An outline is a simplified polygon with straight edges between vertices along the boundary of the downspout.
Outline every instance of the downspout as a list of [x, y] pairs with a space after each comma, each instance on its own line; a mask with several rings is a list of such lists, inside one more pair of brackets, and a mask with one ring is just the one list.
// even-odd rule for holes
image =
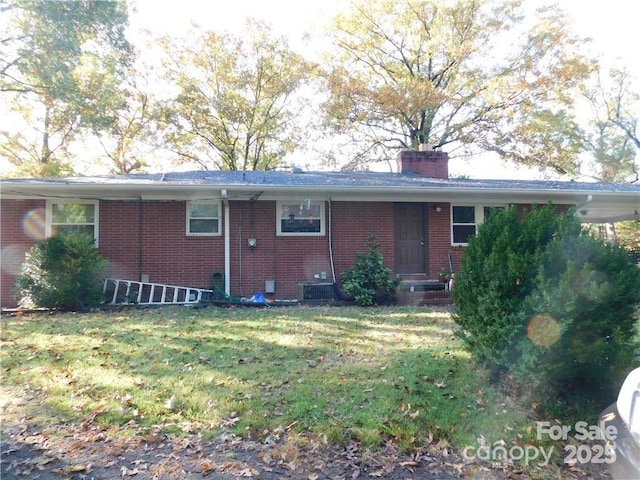
[[144, 269], [143, 260], [143, 256], [144, 252], [143, 245], [143, 233], [144, 229], [143, 226], [144, 218], [143, 201], [142, 196], [139, 196], [138, 199], [139, 212], [138, 231], [138, 280], [142, 281], [143, 267]]
[[581, 212], [579, 211], [592, 202], [593, 198], [593, 196], [592, 195], [588, 195], [586, 199], [586, 200], [579, 204], [575, 207], [577, 213], [579, 213]]
[[227, 190], [223, 189], [221, 192], [222, 196], [224, 211], [224, 270], [225, 274], [224, 276], [225, 282], [224, 287], [226, 295], [230, 295], [230, 273], [231, 269], [230, 252], [230, 215], [229, 213], [230, 209], [227, 194]]
[[329, 197], [328, 202], [329, 211], [328, 213], [329, 217], [328, 222], [328, 245], [330, 258], [330, 262], [332, 275], [332, 279], [334, 294], [340, 301], [345, 299], [338, 285], [335, 268], [334, 256], [333, 251], [333, 242], [332, 219], [333, 214], [332, 211], [332, 204], [331, 197]]
[[243, 260], [242, 256], [243, 252], [242, 247], [242, 229], [243, 223], [242, 208], [239, 208], [238, 215], [238, 220], [237, 224], [238, 226], [237, 230], [238, 252], [238, 274], [239, 292], [241, 296], [244, 296], [244, 292], [243, 265]]
[[332, 226], [332, 201], [330, 196], [328, 202], [328, 217], [329, 215], [328, 222], [328, 246], [329, 250], [330, 262], [332, 274], [332, 281], [335, 288], [336, 282], [336, 277], [334, 260], [333, 251]]

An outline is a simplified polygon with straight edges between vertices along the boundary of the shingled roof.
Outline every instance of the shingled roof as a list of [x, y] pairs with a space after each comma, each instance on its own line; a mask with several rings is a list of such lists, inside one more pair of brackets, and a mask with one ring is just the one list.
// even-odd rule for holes
[[140, 186], [163, 185], [169, 188], [173, 186], [252, 187], [260, 188], [264, 187], [289, 188], [314, 187], [347, 189], [352, 187], [359, 189], [366, 188], [379, 189], [401, 187], [415, 189], [434, 189], [438, 190], [453, 189], [510, 190], [588, 192], [619, 192], [640, 193], [640, 184], [619, 184], [592, 182], [531, 180], [503, 180], [458, 178], [440, 179], [411, 174], [369, 172], [337, 172], [299, 171], [295, 173], [282, 171], [191, 171], [144, 174], [86, 176], [51, 178], [3, 179], [4, 189], [26, 187], [38, 185], [43, 186], [99, 185], [108, 187], [118, 185]]
[[529, 202], [544, 203], [548, 201], [584, 206], [585, 219], [598, 208], [602, 213], [589, 218], [613, 217], [614, 213], [637, 219], [640, 208], [640, 184], [615, 184], [591, 182], [529, 180], [503, 180], [452, 178], [436, 178], [410, 173], [297, 171], [197, 171], [144, 174], [17, 179], [0, 180], [0, 194], [3, 198], [56, 197], [110, 199], [156, 199], [160, 200], [206, 198], [282, 198], [286, 196], [322, 198], [329, 197], [334, 200], [383, 201], [500, 202]]

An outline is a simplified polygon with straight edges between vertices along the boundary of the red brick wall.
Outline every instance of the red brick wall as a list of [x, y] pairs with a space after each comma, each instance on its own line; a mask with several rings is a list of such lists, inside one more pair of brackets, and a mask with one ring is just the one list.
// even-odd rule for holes
[[[332, 282], [332, 274], [329, 247], [329, 204], [325, 204], [325, 236], [277, 236], [276, 201], [258, 201], [252, 204], [248, 202], [231, 202], [231, 289], [233, 295], [249, 297], [258, 291], [264, 292], [265, 280], [275, 280], [276, 297], [282, 299], [298, 298], [298, 284], [308, 282]], [[336, 276], [338, 280], [342, 271], [353, 264], [357, 251], [366, 251], [370, 232], [376, 234], [387, 265], [393, 267], [394, 258], [393, 245], [393, 205], [386, 203], [333, 202], [331, 206], [332, 214], [333, 250]], [[250, 235], [257, 239], [257, 248], [251, 249], [246, 245]], [[314, 275], [326, 272], [326, 280], [315, 279]]]
[[[325, 204], [326, 232], [325, 236], [277, 236], [276, 201], [232, 201], [230, 223], [231, 295], [249, 297], [258, 291], [264, 291], [265, 280], [275, 280], [276, 297], [282, 299], [298, 298], [298, 283], [332, 281], [329, 241], [329, 210], [331, 210], [331, 226], [336, 277], [353, 264], [357, 252], [367, 252], [369, 234], [375, 234], [387, 266], [395, 269], [393, 202], [334, 202]], [[186, 202], [169, 202], [101, 201], [99, 207], [99, 251], [110, 261], [109, 275], [115, 278], [137, 280], [145, 273], [152, 282], [207, 288], [212, 287], [212, 274], [216, 271], [224, 272], [224, 236], [186, 236]], [[16, 306], [13, 296], [14, 277], [18, 273], [26, 251], [38, 240], [44, 238], [45, 200], [1, 200], [2, 223], [0, 242], [2, 253], [1, 302], [3, 307]], [[426, 210], [426, 242], [427, 278], [436, 279], [440, 268], [449, 268], [448, 254], [452, 254], [455, 271], [459, 271], [464, 247], [452, 247], [450, 235], [450, 205], [446, 203], [428, 203]], [[257, 247], [251, 250], [246, 243], [250, 236], [257, 238]], [[326, 273], [326, 280], [315, 279], [314, 274]], [[524, 212], [530, 206], [518, 205], [519, 211]], [[564, 212], [568, 207], [559, 205], [558, 210]], [[435, 210], [436, 205], [441, 206], [441, 213]], [[221, 217], [221, 231], [225, 222]]]
[[[446, 226], [442, 225], [443, 219], [438, 219], [438, 227], [434, 229], [434, 235], [441, 239], [432, 248], [430, 258], [436, 257], [439, 259], [445, 259], [447, 263], [441, 265], [448, 269], [449, 268], [448, 259], [449, 252], [452, 258], [454, 272], [461, 272], [461, 259], [464, 253], [465, 246], [451, 246], [451, 237], [449, 221], [450, 219], [450, 204], [438, 204], [442, 206], [442, 212], [435, 215], [442, 215], [447, 222]], [[517, 204], [515, 205], [521, 219], [524, 218], [525, 213], [530, 212], [532, 208], [532, 204]], [[567, 213], [572, 207], [572, 205], [556, 205], [556, 212], [560, 214]], [[440, 267], [435, 265], [436, 269], [429, 269], [433, 279], [436, 276]]]
[[[515, 204], [517, 210], [520, 218], [522, 220], [526, 214], [532, 210], [532, 205], [528, 204]], [[567, 214], [572, 207], [573, 209], [573, 205], [567, 205], [559, 204], [555, 206], [555, 212], [559, 214]], [[541, 208], [545, 205], [540, 205]]]
[[340, 274], [347, 268], [351, 267], [354, 263], [357, 252], [368, 252], [369, 234], [376, 234], [376, 240], [380, 245], [380, 251], [384, 258], [384, 264], [392, 269], [395, 269], [394, 224], [394, 208], [393, 203], [379, 202], [366, 203], [352, 202], [332, 202], [333, 218], [333, 250], [336, 267], [336, 275], [339, 281]]
[[0, 232], [0, 249], [1, 253], [0, 262], [1, 267], [0, 288], [0, 306], [15, 306], [17, 302], [14, 295], [14, 289], [15, 275], [19, 274], [26, 253], [35, 242], [43, 239], [45, 232], [45, 212], [46, 202], [42, 200], [0, 200], [1, 223]]
[[402, 150], [397, 154], [398, 173], [412, 173], [434, 178], [448, 178], [448, 153], [441, 151], [424, 151]]
[[224, 236], [186, 236], [186, 203], [181, 201], [128, 202], [100, 201], [100, 227], [99, 250], [110, 262], [109, 275], [114, 278], [133, 280], [140, 280], [141, 275], [146, 274], [151, 282], [207, 288], [212, 286], [211, 276], [214, 270], [224, 270]]
[[[455, 248], [456, 257], [459, 249], [451, 246], [450, 211], [450, 203], [435, 202], [428, 204], [427, 209], [428, 214], [427, 227], [427, 239], [426, 243], [428, 263], [427, 277], [430, 279], [437, 279], [440, 268], [449, 269], [449, 252], [454, 253]], [[436, 206], [440, 207], [440, 212], [435, 211]]]

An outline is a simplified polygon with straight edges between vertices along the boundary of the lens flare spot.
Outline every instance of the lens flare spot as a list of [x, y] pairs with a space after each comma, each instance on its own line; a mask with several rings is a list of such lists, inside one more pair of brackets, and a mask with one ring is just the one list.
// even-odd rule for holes
[[24, 217], [22, 221], [22, 227], [24, 232], [31, 238], [37, 240], [44, 240], [45, 236], [45, 213], [44, 209], [35, 209], [28, 212]]
[[0, 253], [0, 263], [2, 271], [11, 275], [15, 276], [20, 274], [22, 270], [22, 265], [25, 260], [26, 254], [29, 248], [25, 245], [13, 244], [2, 249]]
[[560, 327], [557, 321], [552, 317], [544, 315], [535, 315], [529, 322], [527, 329], [527, 334], [530, 340], [534, 343], [541, 346], [550, 346], [558, 341], [560, 334]]

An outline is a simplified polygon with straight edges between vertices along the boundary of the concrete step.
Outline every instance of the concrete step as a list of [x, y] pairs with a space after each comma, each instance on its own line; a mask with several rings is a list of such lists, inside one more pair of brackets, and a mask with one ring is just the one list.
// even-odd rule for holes
[[426, 306], [435, 305], [452, 305], [453, 303], [450, 292], [445, 289], [445, 284], [428, 280], [422, 281], [413, 281], [405, 281], [401, 283], [398, 289], [397, 296], [398, 303], [402, 305]]

